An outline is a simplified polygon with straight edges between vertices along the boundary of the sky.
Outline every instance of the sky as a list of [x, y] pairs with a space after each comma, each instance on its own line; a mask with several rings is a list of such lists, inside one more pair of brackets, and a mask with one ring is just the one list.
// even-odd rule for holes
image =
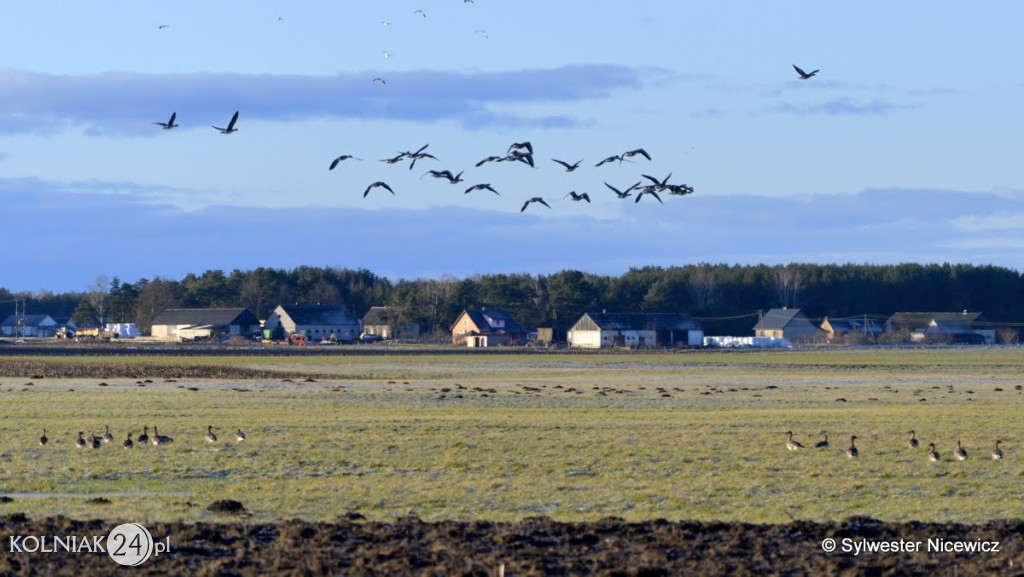
[[[1019, 158], [1024, 77], [1019, 64], [1019, 29], [1024, 3], [967, 5], [950, 2], [662, 2], [454, 0], [140, 2], [113, 0], [101, 2], [12, 2], [0, 22], [0, 234], [6, 237], [0, 285], [12, 291], [84, 291], [103, 276], [128, 282], [204, 271], [307, 266], [363, 268], [396, 280], [495, 273], [550, 274], [566, 269], [618, 276], [633, 267], [718, 263], [964, 263], [1024, 269], [1024, 179]], [[645, 176], [694, 187], [691, 195], [618, 199], [610, 189], [650, 182]], [[524, 141], [532, 143], [535, 168], [516, 161], [474, 164]], [[425, 146], [432, 158], [388, 164], [380, 161]], [[601, 159], [639, 148], [650, 154], [596, 166]], [[461, 172], [462, 183], [433, 178], [427, 170]], [[237, 109], [237, 133], [221, 134], [211, 126], [224, 127]], [[591, 203], [567, 199], [568, 192], [588, 193]], [[582, 163], [569, 173], [551, 159]], [[484, 182], [499, 192], [463, 191]], [[792, 66], [819, 73], [802, 81]], [[174, 112], [177, 128], [160, 128]], [[354, 156], [327, 169], [340, 154]]]

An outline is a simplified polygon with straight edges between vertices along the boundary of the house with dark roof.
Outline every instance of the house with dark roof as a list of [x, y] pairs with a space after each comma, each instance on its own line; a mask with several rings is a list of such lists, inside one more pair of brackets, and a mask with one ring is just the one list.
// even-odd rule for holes
[[580, 348], [627, 347], [652, 347], [669, 348], [693, 346], [700, 346], [703, 341], [703, 329], [693, 316], [685, 313], [651, 313], [629, 312], [621, 313], [587, 312], [573, 325], [568, 334], [569, 347]]
[[820, 334], [820, 329], [812, 323], [801, 313], [800, 309], [774, 308], [765, 313], [754, 327], [755, 337], [764, 337], [783, 338], [790, 342], [803, 342], [808, 341]]
[[10, 314], [0, 324], [0, 334], [6, 337], [54, 337], [59, 327], [58, 323], [47, 314]]
[[831, 319], [826, 316], [822, 322], [820, 328], [826, 340], [831, 342], [837, 339], [842, 339], [848, 335], [856, 333], [869, 337], [876, 337], [884, 332], [884, 328], [880, 322], [864, 317], [854, 317], [843, 319]]
[[376, 335], [384, 339], [400, 338], [405, 339], [418, 339], [420, 335], [420, 326], [415, 323], [400, 321], [399, 316], [394, 310], [384, 306], [376, 306], [370, 308], [362, 320], [362, 329], [364, 333]]
[[996, 332], [980, 312], [970, 312], [965, 310], [960, 312], [895, 312], [886, 322], [886, 330], [895, 333], [906, 332], [914, 343], [927, 341], [966, 344], [993, 344], [996, 340]]
[[352, 316], [343, 304], [307, 304], [279, 305], [268, 317], [264, 323], [264, 329], [281, 329], [287, 334], [304, 334], [310, 341], [318, 341], [324, 339], [340, 342], [355, 342], [362, 332], [361, 322]]
[[247, 308], [209, 308], [207, 309], [168, 309], [162, 312], [152, 321], [150, 333], [153, 337], [176, 340], [185, 339], [208, 338], [216, 334], [237, 335], [247, 335], [260, 331], [260, 322]]
[[450, 328], [453, 344], [474, 347], [482, 347], [500, 345], [514, 345], [525, 341], [527, 337], [527, 331], [520, 326], [506, 311], [495, 309], [467, 310], [462, 312]]

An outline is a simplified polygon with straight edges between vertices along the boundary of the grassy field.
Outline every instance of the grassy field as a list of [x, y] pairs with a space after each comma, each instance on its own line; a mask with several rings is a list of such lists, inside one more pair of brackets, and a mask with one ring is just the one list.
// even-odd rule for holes
[[[238, 499], [258, 519], [330, 520], [352, 510], [377, 520], [412, 513], [428, 520], [482, 518], [505, 521], [543, 514], [561, 520], [595, 520], [606, 516], [784, 523], [791, 518], [824, 521], [865, 514], [879, 519], [965, 522], [1024, 517], [1024, 421], [1024, 349], [978, 348], [673, 354], [336, 356], [163, 358], [154, 356], [116, 357], [3, 358], [9, 374], [0, 377], [0, 493], [14, 500], [0, 505], [0, 513], [25, 512], [32, 518], [60, 514], [81, 518], [130, 518], [136, 521], [216, 520], [205, 507], [217, 499]], [[147, 369], [212, 365], [318, 377], [233, 380], [147, 377]], [[33, 378], [32, 371], [62, 365], [118, 363], [138, 366], [137, 378]], [[173, 445], [121, 449], [126, 432], [138, 435], [145, 424], [175, 438]], [[116, 441], [95, 451], [75, 448], [77, 431], [101, 433], [108, 424]], [[787, 430], [808, 449], [791, 453], [784, 448]], [[951, 460], [957, 438], [971, 454], [966, 462]], [[849, 460], [843, 453], [855, 433], [861, 457]], [[935, 442], [944, 459], [934, 464], [926, 457], [928, 442]], [[997, 462], [988, 457], [999, 437], [1007, 457]], [[215, 445], [204, 442], [206, 425], [213, 425], [221, 438]], [[810, 449], [824, 431], [832, 442], [829, 449]], [[915, 429], [923, 448], [907, 448], [908, 430]], [[44, 448], [35, 443], [44, 426], [51, 441]], [[248, 433], [247, 443], [233, 443], [237, 427]], [[33, 369], [23, 375], [9, 372], [20, 362]]]

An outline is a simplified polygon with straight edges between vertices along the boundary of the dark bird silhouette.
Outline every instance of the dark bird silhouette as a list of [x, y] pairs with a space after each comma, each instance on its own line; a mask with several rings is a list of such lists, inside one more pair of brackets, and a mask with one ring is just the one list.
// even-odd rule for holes
[[168, 436], [159, 434], [156, 426], [154, 426], [154, 434], [150, 441], [154, 445], [170, 444], [174, 442], [173, 438]]
[[803, 449], [804, 447], [802, 444], [792, 439], [793, 434], [790, 430], [786, 432], [787, 437], [786, 446], [787, 450], [794, 451]]
[[376, 181], [367, 187], [363, 194], [363, 198], [365, 198], [373, 188], [380, 187], [386, 189], [394, 195], [395, 194], [388, 184], [382, 181]]
[[819, 72], [819, 68], [809, 73], [806, 72], [799, 67], [794, 64], [793, 63], [793, 67], [799, 75], [800, 79], [804, 80], [809, 79], [814, 76]]
[[620, 199], [625, 199], [631, 196], [630, 190], [631, 191], [642, 183], [638, 182], [632, 185], [624, 191], [621, 191], [606, 182], [604, 184], [616, 194]]
[[913, 430], [909, 431], [910, 437], [908, 440], [908, 444], [909, 448], [913, 449], [917, 449], [919, 446], [919, 442], [916, 436], [916, 432]]
[[148, 426], [144, 426], [144, 432], [137, 439], [137, 441], [141, 446], [149, 443], [150, 439], [148, 432]]
[[44, 428], [41, 435], [38, 440], [39, 445], [46, 445], [48, 441], [48, 437], [46, 436], [46, 432], [45, 428]]
[[595, 163], [595, 167], [599, 167], [607, 163], [618, 161], [621, 163], [624, 159], [621, 155], [616, 154], [611, 156], [607, 157], [596, 164]]
[[589, 195], [586, 192], [577, 194], [575, 191], [571, 191], [563, 197], [571, 197], [573, 201], [579, 201], [584, 200], [588, 203], [591, 203]]
[[854, 435], [855, 436], [851, 436], [851, 443], [850, 447], [846, 451], [846, 453], [849, 458], [855, 458], [859, 456], [859, 452], [854, 443], [858, 437]]
[[205, 441], [208, 443], [213, 443], [217, 442], [217, 437], [213, 431], [212, 425], [208, 427], [205, 437]]
[[534, 151], [532, 145], [528, 140], [524, 142], [519, 142], [511, 144], [508, 150], [510, 154], [513, 150], [517, 150], [521, 151], [524, 150], [528, 153], [532, 155]]
[[414, 11], [414, 14], [418, 14], [422, 15], [422, 17], [426, 18], [426, 14], [425, 13], [422, 9], [418, 9]]
[[383, 78], [379, 77], [375, 77], [373, 80], [373, 82], [379, 82], [384, 85], [388, 84], [387, 83]]
[[961, 441], [958, 439], [955, 450], [954, 451], [954, 455], [957, 459], [962, 461], [968, 459], [968, 454], [966, 450], [961, 446]]
[[213, 127], [223, 134], [230, 134], [238, 130], [234, 128], [239, 116], [239, 112], [237, 110], [232, 117], [226, 128], [214, 126]]
[[639, 148], [622, 153], [621, 156], [623, 160], [638, 155], [645, 157], [645, 158], [650, 161], [651, 157], [643, 148]]
[[485, 184], [477, 184], [470, 187], [465, 190], [466, 194], [476, 190], [489, 190], [497, 195], [502, 196], [489, 184], [483, 183]]
[[328, 170], [334, 170], [338, 164], [342, 161], [349, 159], [362, 160], [351, 155], [341, 155], [335, 158], [331, 163]]
[[158, 29], [165, 29], [169, 27], [171, 25], [167, 24], [162, 24], [158, 26]]
[[677, 185], [671, 184], [666, 184], [668, 190], [670, 195], [683, 195], [692, 194], [694, 191], [694, 187], [684, 184]]
[[656, 199], [663, 204], [662, 200], [656, 191], [656, 187], [652, 186], [648, 186], [640, 189], [636, 197], [634, 202], [638, 203], [645, 194], [652, 196]]
[[87, 445], [86, 441], [83, 436], [85, 434], [81, 431], [79, 431], [77, 440], [75, 442], [76, 448], [85, 448]]
[[128, 431], [126, 440], [123, 441], [123, 448], [127, 449], [131, 449], [134, 447], [134, 443], [132, 439], [132, 435], [130, 431], [129, 433]]
[[412, 162], [410, 163], [409, 170], [412, 170], [417, 160], [424, 158], [430, 158], [435, 160], [439, 160], [436, 157], [428, 153], [423, 152], [430, 144], [425, 144], [416, 151], [412, 152], [407, 151], [403, 153], [404, 156], [412, 159]]
[[407, 153], [401, 152], [397, 156], [390, 158], [380, 160], [389, 164], [395, 164], [401, 162], [405, 157]]
[[153, 122], [152, 124], [161, 126], [164, 129], [171, 129], [180, 125], [175, 124], [176, 116], [176, 112], [172, 112], [172, 114], [169, 119], [167, 123], [161, 122]]
[[485, 158], [475, 164], [476, 167], [479, 167], [486, 163], [491, 162], [499, 162], [507, 160], [507, 156], [493, 156], [493, 155]]
[[929, 443], [928, 448], [929, 446], [929, 459], [934, 462], [940, 461], [941, 457], [934, 443]]
[[544, 200], [542, 197], [533, 197], [525, 202], [521, 209], [521, 212], [524, 212], [528, 206], [532, 203], [539, 203], [549, 208], [552, 208]]
[[814, 448], [828, 448], [830, 445], [827, 433], [822, 433], [824, 439], [816, 443]]
[[[1000, 448], [1001, 440], [996, 440], [994, 449], [990, 456], [994, 460], [998, 460], [1004, 458], [1004, 451]], [[41, 444], [45, 444], [41, 440]], [[45, 430], [44, 433], [45, 436]]]
[[112, 435], [109, 431], [109, 426], [105, 425], [105, 433], [102, 435], [101, 440], [106, 443], [112, 442], [114, 439]]
[[448, 170], [437, 171], [435, 170], [430, 170], [422, 176], [429, 175], [436, 178], [446, 178], [451, 184], [455, 184], [464, 181], [460, 176], [464, 173], [460, 171], [458, 174], [454, 175]]
[[653, 183], [653, 188], [659, 191], [664, 190], [668, 188], [668, 181], [671, 177], [672, 173], [668, 173], [670, 174], [663, 179], [659, 180], [651, 175], [642, 174], [642, 177], [646, 178]]
[[246, 441], [246, 434], [240, 429], [238, 429], [236, 433], [236, 443], [241, 443], [245, 441]]
[[582, 159], [572, 164], [566, 162], [561, 160], [552, 158], [551, 160], [565, 167], [566, 172], [572, 172], [578, 168], [583, 160]]
[[528, 152], [522, 152], [519, 150], [512, 150], [504, 160], [509, 161], [520, 161], [532, 167], [535, 167], [534, 159], [532, 153]]

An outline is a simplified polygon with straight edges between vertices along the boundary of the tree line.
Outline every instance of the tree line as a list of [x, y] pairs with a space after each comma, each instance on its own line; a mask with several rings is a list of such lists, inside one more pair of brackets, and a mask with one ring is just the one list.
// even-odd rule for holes
[[130, 282], [102, 277], [81, 292], [16, 294], [0, 287], [0, 317], [14, 313], [13, 300], [24, 299], [27, 314], [45, 313], [57, 318], [72, 318], [80, 327], [106, 322], [134, 322], [146, 333], [156, 315], [168, 308], [246, 307], [261, 320], [282, 303], [344, 303], [358, 319], [373, 306], [389, 306], [398, 322], [418, 323], [425, 334], [444, 334], [464, 308], [506, 309], [524, 328], [551, 327], [562, 333], [588, 311], [629, 312], [686, 312], [700, 319], [707, 334], [751, 335], [757, 311], [778, 307], [800, 308], [809, 319], [889, 315], [895, 312], [979, 311], [990, 321], [1024, 323], [1024, 277], [1018, 272], [1004, 267], [961, 264], [909, 264], [887, 265], [845, 264], [732, 265], [702, 263], [682, 266], [634, 268], [619, 276], [599, 275], [569, 269], [547, 275], [523, 273], [474, 275], [464, 278], [404, 279], [392, 280], [365, 269], [301, 266], [290, 270], [260, 267], [252, 270], [210, 270], [175, 280], [157, 277]]

